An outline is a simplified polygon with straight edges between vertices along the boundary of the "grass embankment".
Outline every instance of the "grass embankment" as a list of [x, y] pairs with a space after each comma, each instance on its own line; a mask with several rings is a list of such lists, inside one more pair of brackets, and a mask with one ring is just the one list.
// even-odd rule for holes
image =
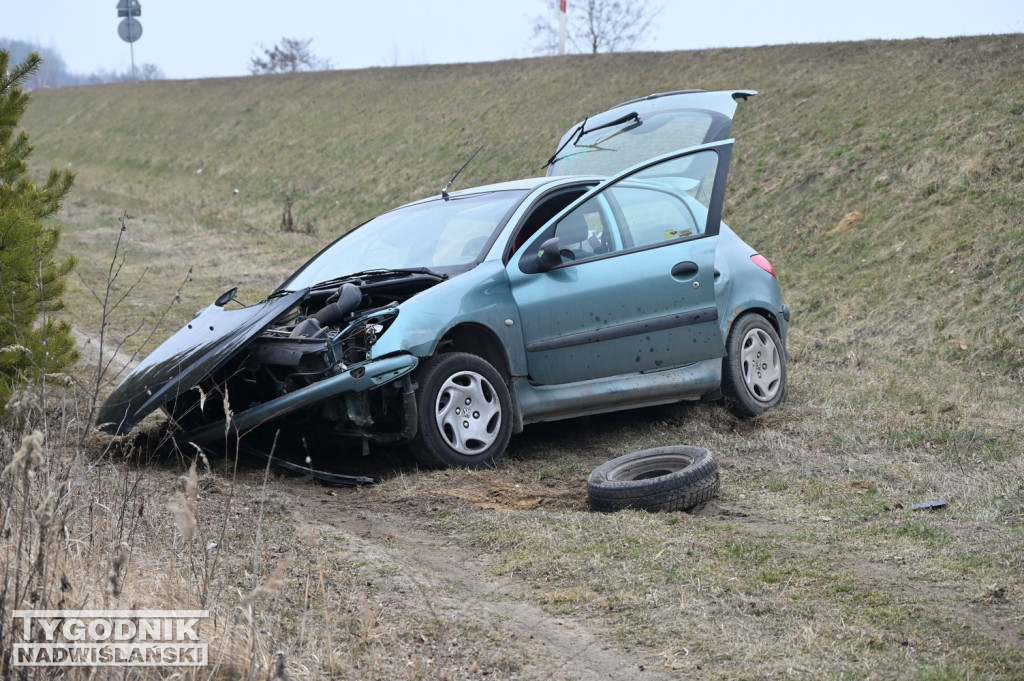
[[[725, 220], [775, 264], [795, 316], [790, 339], [790, 399], [780, 411], [743, 423], [714, 406], [676, 406], [531, 428], [514, 442], [498, 471], [405, 474], [339, 503], [367, 507], [396, 523], [424, 525], [455, 544], [452, 570], [466, 553], [523, 600], [555, 616], [576, 616], [656, 672], [675, 669], [705, 678], [773, 677], [1020, 678], [1024, 673], [1024, 464], [1022, 460], [1024, 347], [1024, 36], [857, 43], [574, 58], [96, 87], [39, 92], [26, 119], [39, 167], [71, 165], [80, 175], [63, 217], [67, 248], [105, 264], [118, 214], [129, 211], [130, 273], [150, 269], [127, 303], [126, 329], [164, 306], [190, 265], [196, 273], [165, 333], [226, 288], [239, 284], [246, 302], [260, 297], [324, 242], [383, 209], [436, 191], [481, 143], [486, 147], [459, 180], [460, 187], [539, 173], [561, 132], [583, 117], [640, 94], [689, 87], [758, 89], [762, 94], [740, 105]], [[365, 676], [368, 662], [390, 677], [489, 670], [493, 678], [531, 674], [519, 642], [499, 639], [486, 621], [471, 620], [467, 632], [488, 638], [488, 646], [450, 647], [465, 613], [433, 608], [451, 594], [434, 582], [434, 596], [403, 583], [396, 564], [367, 565], [344, 523], [325, 511], [300, 532], [281, 510], [264, 524], [292, 565], [256, 653], [285, 649], [295, 674]], [[587, 514], [580, 482], [594, 465], [622, 451], [678, 442], [709, 446], [722, 464], [722, 496], [703, 515]], [[230, 562], [217, 583], [248, 588], [271, 573], [274, 561], [257, 562], [242, 526], [254, 516], [223, 511], [251, 573]], [[340, 643], [311, 648], [303, 614], [312, 594], [322, 613], [336, 612]], [[301, 226], [313, 226], [318, 236], [279, 233], [286, 195]], [[88, 295], [79, 286], [71, 297], [75, 324], [89, 329]], [[320, 570], [343, 576], [350, 589], [310, 588]], [[949, 503], [941, 512], [912, 512], [913, 504], [942, 497]], [[389, 645], [413, 662], [406, 668], [387, 657]], [[258, 487], [243, 480], [240, 487], [258, 499]]]

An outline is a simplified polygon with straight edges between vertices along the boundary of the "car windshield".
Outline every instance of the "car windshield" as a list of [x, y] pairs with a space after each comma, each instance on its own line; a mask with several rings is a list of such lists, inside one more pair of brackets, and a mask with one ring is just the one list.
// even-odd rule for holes
[[502, 227], [513, 210], [526, 194], [526, 190], [504, 190], [432, 200], [408, 205], [379, 216], [344, 235], [312, 259], [284, 283], [279, 290], [297, 290], [354, 273], [379, 269], [395, 270], [425, 268], [435, 272], [450, 274], [460, 272], [479, 259], [492, 236]]

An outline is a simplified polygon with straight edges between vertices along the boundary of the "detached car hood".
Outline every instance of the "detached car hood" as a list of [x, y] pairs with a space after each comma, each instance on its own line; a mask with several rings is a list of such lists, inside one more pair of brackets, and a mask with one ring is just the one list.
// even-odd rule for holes
[[214, 304], [201, 311], [193, 320], [166, 341], [133, 370], [106, 400], [99, 413], [98, 422], [103, 429], [114, 434], [126, 433], [146, 416], [161, 406], [198, 385], [206, 376], [220, 368], [267, 328], [280, 316], [304, 298], [309, 289], [303, 289], [244, 308], [230, 311]]

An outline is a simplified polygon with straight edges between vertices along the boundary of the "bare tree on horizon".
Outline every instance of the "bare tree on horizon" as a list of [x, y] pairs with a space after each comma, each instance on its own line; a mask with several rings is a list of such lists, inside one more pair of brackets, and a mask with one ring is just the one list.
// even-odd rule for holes
[[[566, 30], [566, 42], [573, 52], [592, 54], [607, 52], [629, 51], [647, 34], [663, 7], [652, 7], [649, 0], [569, 0]], [[557, 11], [557, 1], [545, 0], [545, 4], [555, 9], [535, 18], [533, 30], [534, 51], [539, 54], [557, 54], [559, 34]]]
[[282, 38], [280, 42], [269, 48], [261, 44], [259, 46], [264, 56], [251, 56], [249, 70], [252, 75], [260, 74], [326, 70], [332, 67], [329, 60], [319, 58], [310, 48], [313, 39]]

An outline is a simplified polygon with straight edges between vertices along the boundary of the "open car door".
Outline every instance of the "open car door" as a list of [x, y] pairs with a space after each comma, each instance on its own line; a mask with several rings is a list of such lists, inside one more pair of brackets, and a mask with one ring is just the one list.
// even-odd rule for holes
[[715, 296], [715, 260], [732, 140], [728, 139], [737, 102], [757, 93], [749, 90], [709, 92], [692, 90], [659, 94], [627, 102], [581, 122], [564, 135], [548, 164], [548, 175], [591, 175], [612, 176], [558, 214], [512, 257], [507, 268], [512, 293], [519, 308], [530, 379], [538, 384], [552, 385], [639, 372], [657, 371], [724, 356], [725, 350]]
[[537, 384], [549, 385], [672, 368], [725, 355], [715, 295], [715, 259], [732, 139], [667, 154], [632, 168], [593, 189], [552, 219], [508, 262], [507, 273], [519, 311], [530, 379]]

